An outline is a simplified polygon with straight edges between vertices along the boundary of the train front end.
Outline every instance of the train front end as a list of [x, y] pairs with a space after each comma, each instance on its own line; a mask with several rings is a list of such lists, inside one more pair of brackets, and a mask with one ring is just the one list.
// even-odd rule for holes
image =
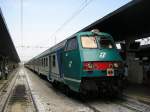
[[81, 60], [82, 64], [80, 77], [81, 77], [80, 91], [82, 92], [97, 91], [101, 93], [107, 94], [108, 93], [120, 93], [122, 90], [122, 80], [124, 76], [124, 71], [123, 62], [116, 47], [115, 43], [113, 39], [109, 34], [100, 32], [99, 33], [91, 32], [85, 32], [79, 34], [80, 52]]

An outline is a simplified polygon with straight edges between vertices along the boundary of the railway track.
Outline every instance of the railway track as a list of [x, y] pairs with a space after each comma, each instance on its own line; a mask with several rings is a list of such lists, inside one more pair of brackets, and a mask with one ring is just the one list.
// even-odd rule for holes
[[16, 74], [10, 82], [7, 87], [6, 87], [2, 90], [6, 92], [2, 94], [1, 93], [2, 100], [0, 102], [1, 106], [0, 104], [0, 112], [23, 112], [23, 110], [25, 110], [29, 112], [35, 112], [35, 111], [37, 112], [36, 108], [36, 104], [35, 106], [32, 98], [32, 97], [26, 77], [23, 72], [24, 71], [20, 71], [16, 73]]
[[120, 98], [120, 101], [118, 101], [118, 104], [130, 109], [133, 110], [137, 112], [150, 112], [150, 105], [146, 104], [147, 103], [143, 103], [137, 100], [130, 98]]
[[[81, 101], [81, 103], [90, 109], [94, 112], [150, 112], [150, 105], [148, 105], [144, 103], [138, 101], [134, 99], [125, 97], [126, 96], [123, 96], [119, 97], [115, 98], [117, 99], [101, 98], [103, 99], [99, 98], [98, 97], [98, 101], [96, 97], [96, 100], [95, 98], [91, 100], [87, 99], [82, 99], [82, 98], [78, 101]], [[75, 97], [76, 99], [76, 96]]]
[[16, 81], [17, 77], [18, 72], [17, 74], [16, 72], [16, 74], [13, 74], [15, 75], [11, 77], [11, 80], [8, 80], [3, 86], [0, 91], [0, 100], [1, 98], [0, 105], [0, 112], [3, 112], [7, 103], [9, 98], [11, 94], [11, 92]]
[[93, 109], [94, 112], [150, 112], [150, 105], [148, 105], [144, 103], [142, 103], [134, 99], [130, 99], [123, 97], [119, 98], [121, 97], [111, 100], [113, 99], [102, 99], [96, 100], [96, 99], [92, 101], [87, 100], [83, 100], [84, 104], [90, 108]]

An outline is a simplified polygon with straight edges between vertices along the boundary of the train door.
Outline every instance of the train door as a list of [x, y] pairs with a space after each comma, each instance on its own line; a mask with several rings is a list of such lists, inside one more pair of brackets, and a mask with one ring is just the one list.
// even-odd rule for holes
[[49, 70], [49, 74], [48, 78], [50, 81], [51, 77], [51, 72], [50, 74], [51, 70], [51, 56], [49, 54], [48, 59]]
[[57, 79], [59, 79], [59, 69], [58, 62], [57, 55], [58, 54], [55, 53], [51, 54], [51, 59], [50, 64], [51, 68], [50, 66], [51, 76]]
[[49, 56], [49, 71], [51, 71], [51, 56]]
[[75, 80], [78, 76], [76, 75], [79, 75], [80, 71], [80, 61], [81, 63], [80, 59], [80, 56], [78, 46], [77, 38], [72, 38], [68, 40], [65, 47], [62, 58], [63, 71], [64, 75], [64, 79], [71, 81]]

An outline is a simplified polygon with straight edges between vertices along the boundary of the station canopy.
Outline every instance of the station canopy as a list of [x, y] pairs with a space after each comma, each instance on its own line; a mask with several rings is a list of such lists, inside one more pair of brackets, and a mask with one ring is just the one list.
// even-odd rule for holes
[[150, 36], [150, 0], [134, 0], [121, 7], [115, 11], [98, 20], [90, 25], [82, 29], [81, 31], [89, 31], [93, 29], [99, 29], [100, 31], [109, 33], [114, 37], [115, 41], [129, 40], [133, 39], [132, 40], [140, 39], [141, 38]]
[[0, 56], [2, 56], [8, 58], [10, 61], [18, 63], [19, 61], [20, 63], [20, 60], [15, 48], [15, 47], [11, 38], [9, 32], [7, 28], [7, 26], [5, 22], [4, 17], [3, 17], [1, 9], [0, 10]]

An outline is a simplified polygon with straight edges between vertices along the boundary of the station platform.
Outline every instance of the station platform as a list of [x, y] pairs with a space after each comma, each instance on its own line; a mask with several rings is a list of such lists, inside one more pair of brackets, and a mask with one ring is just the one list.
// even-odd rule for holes
[[8, 74], [8, 77], [6, 81], [4, 78], [4, 77], [0, 79], [0, 92], [2, 88], [6, 86], [3, 85], [5, 85], [10, 81], [13, 76], [13, 74], [14, 76], [17, 71], [19, 69], [17, 68], [15, 69]]
[[147, 104], [150, 105], [150, 86], [141, 84], [128, 84], [124, 91], [124, 95], [128, 98], [131, 98], [139, 101]]

